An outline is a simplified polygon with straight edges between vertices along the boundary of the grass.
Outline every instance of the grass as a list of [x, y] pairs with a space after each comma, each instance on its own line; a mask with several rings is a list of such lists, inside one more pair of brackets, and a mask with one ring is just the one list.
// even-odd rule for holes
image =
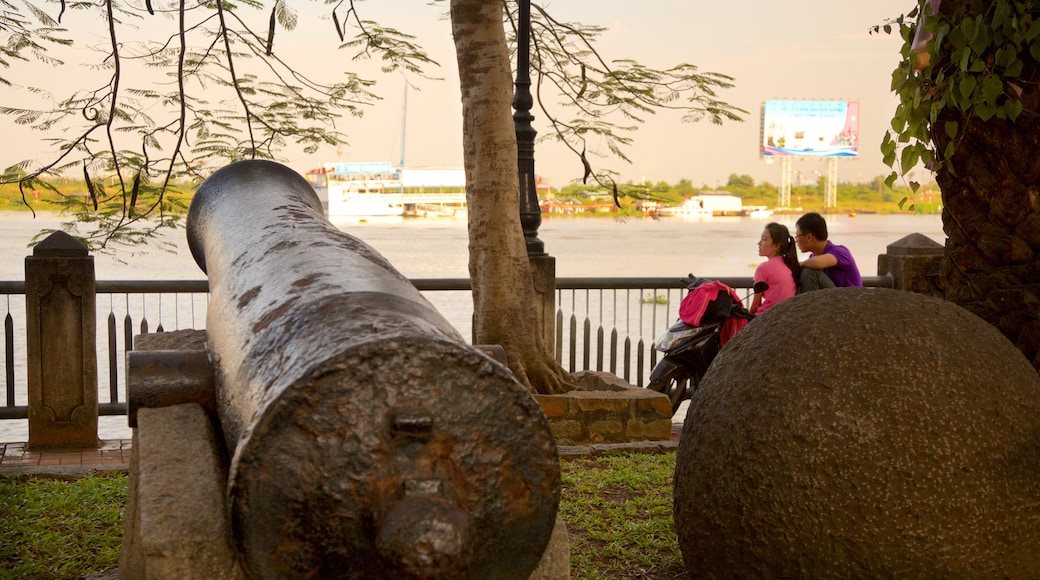
[[119, 474], [86, 477], [71, 482], [45, 479], [23, 479], [0, 475], [0, 520], [4, 527], [0, 542], [0, 578], [40, 579], [80, 578], [86, 574], [108, 570], [117, 566], [122, 532], [122, 522], [127, 493], [127, 476]]
[[[616, 579], [623, 578], [668, 579], [687, 578], [672, 525], [672, 485], [675, 451], [659, 454], [629, 454], [562, 461], [562, 496], [560, 512], [567, 526], [571, 544], [571, 577], [577, 579]], [[0, 476], [0, 521], [4, 530], [0, 538], [0, 578], [75, 579], [117, 567], [128, 481], [125, 474], [113, 474], [66, 481]]]
[[641, 297], [640, 302], [644, 304], [649, 304], [664, 305], [668, 304], [668, 298], [666, 295], [650, 293], [647, 293]]
[[566, 523], [571, 543], [571, 577], [583, 579], [606, 579], [629, 578], [664, 579], [687, 578], [674, 530], [672, 515], [672, 483], [675, 461], [675, 451], [659, 454], [633, 454], [566, 460], [562, 462], [562, 496], [560, 513]]

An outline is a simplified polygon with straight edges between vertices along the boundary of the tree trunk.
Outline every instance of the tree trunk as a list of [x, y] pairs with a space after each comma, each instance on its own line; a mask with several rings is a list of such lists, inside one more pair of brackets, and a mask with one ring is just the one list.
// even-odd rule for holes
[[[943, 127], [943, 121], [955, 120], [963, 130], [958, 134], [955, 152], [939, 169], [935, 178], [942, 190], [944, 230], [948, 237], [942, 272], [947, 299], [969, 310], [994, 325], [1020, 349], [1036, 368], [1040, 369], [1040, 203], [1040, 124], [1035, 113], [1039, 102], [1036, 82], [1040, 79], [1035, 61], [1022, 54], [1027, 64], [1024, 76], [1029, 79], [1019, 97], [1026, 109], [1015, 122], [993, 118], [987, 121], [946, 108], [935, 127]], [[938, 152], [943, 152], [949, 139], [941, 128], [933, 128], [933, 142]], [[948, 16], [962, 3], [947, 0], [942, 3], [940, 12]], [[984, 11], [989, 2], [971, 2], [973, 10]], [[935, 56], [948, 62], [949, 53]]]
[[538, 325], [532, 274], [519, 217], [519, 193], [516, 137], [511, 113], [512, 83], [509, 55], [503, 24], [503, 3], [480, 0], [451, 0], [451, 17], [462, 92], [464, 160], [467, 186], [469, 247], [469, 268], [472, 281], [475, 318], [474, 325], [477, 344], [500, 344], [506, 352], [508, 364], [520, 382], [535, 392], [546, 394], [562, 392], [576, 387], [576, 382], [555, 360], [548, 351]]

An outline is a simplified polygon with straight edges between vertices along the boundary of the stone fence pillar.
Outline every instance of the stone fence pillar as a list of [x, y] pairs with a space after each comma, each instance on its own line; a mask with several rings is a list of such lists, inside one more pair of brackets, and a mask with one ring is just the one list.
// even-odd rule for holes
[[551, 353], [555, 352], [555, 324], [556, 306], [555, 302], [556, 292], [555, 282], [556, 274], [554, 257], [546, 255], [529, 257], [536, 296], [535, 307], [546, 348]]
[[94, 263], [84, 244], [60, 230], [35, 245], [32, 256], [26, 257], [25, 266], [29, 447], [97, 447], [98, 409], [96, 344], [96, 292]]
[[887, 246], [887, 253], [878, 256], [878, 276], [891, 275], [896, 289], [942, 298], [941, 266], [944, 253], [944, 247], [930, 238], [915, 232]]

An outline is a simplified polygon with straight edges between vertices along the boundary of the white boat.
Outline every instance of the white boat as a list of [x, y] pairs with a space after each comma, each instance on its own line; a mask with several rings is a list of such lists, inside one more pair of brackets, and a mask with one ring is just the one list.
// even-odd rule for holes
[[385, 188], [385, 184], [378, 184], [374, 182], [353, 182], [349, 185], [334, 185], [331, 181], [328, 190], [327, 216], [331, 219], [342, 217], [367, 216], [400, 216], [404, 214], [404, 205], [402, 193], [388, 192]]
[[708, 218], [718, 216], [737, 216], [744, 215], [741, 198], [726, 191], [702, 190], [695, 195], [685, 200], [681, 205], [661, 208], [658, 212], [659, 215], [698, 219]]
[[765, 207], [759, 206], [747, 208], [747, 216], [754, 218], [766, 218], [771, 217], [774, 213], [774, 211]]
[[698, 218], [709, 218], [713, 216], [712, 210], [706, 207], [696, 199], [687, 199], [684, 203], [678, 206], [663, 207], [657, 210], [658, 215], [669, 217]]
[[321, 197], [329, 219], [390, 216], [463, 215], [466, 207], [464, 170], [460, 169], [395, 168], [384, 162], [325, 163], [320, 169], [308, 172], [307, 177]]

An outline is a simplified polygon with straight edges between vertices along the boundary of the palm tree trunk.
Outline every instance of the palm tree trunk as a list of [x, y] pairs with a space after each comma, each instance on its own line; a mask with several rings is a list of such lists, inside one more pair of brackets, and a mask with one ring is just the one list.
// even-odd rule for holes
[[[955, 120], [961, 129], [951, 159], [945, 159], [935, 177], [942, 190], [944, 231], [948, 236], [942, 275], [947, 299], [969, 310], [994, 325], [1040, 370], [1040, 194], [1040, 122], [1035, 113], [1038, 100], [1037, 83], [1040, 73], [1034, 63], [1024, 74], [1033, 77], [1018, 94], [1026, 110], [1015, 122], [993, 118], [985, 122], [972, 115], [947, 108], [941, 115], [936, 127], [942, 127], [944, 121]], [[933, 131], [933, 142], [939, 152], [945, 151], [949, 138], [940, 128]], [[962, 3], [948, 0], [942, 3], [940, 12], [948, 16]], [[988, 2], [968, 3], [981, 14], [987, 7]], [[1006, 91], [1015, 92], [1016, 87], [1006, 86]], [[949, 59], [951, 55], [936, 55], [941, 59]]]

